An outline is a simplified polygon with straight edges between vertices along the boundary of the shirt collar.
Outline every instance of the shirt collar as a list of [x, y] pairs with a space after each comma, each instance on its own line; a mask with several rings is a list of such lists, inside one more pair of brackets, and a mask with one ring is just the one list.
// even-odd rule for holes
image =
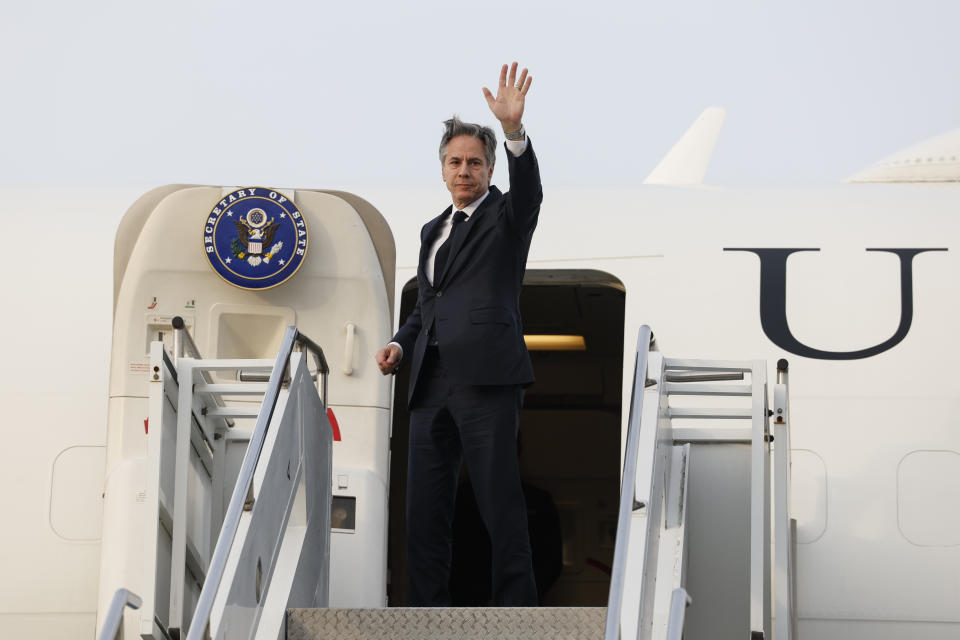
[[[476, 210], [481, 204], [488, 196], [490, 192], [489, 188], [483, 195], [462, 209], [458, 209], [463, 211], [467, 218], [469, 219]], [[458, 210], [455, 204], [454, 204], [452, 209], [454, 212]]]

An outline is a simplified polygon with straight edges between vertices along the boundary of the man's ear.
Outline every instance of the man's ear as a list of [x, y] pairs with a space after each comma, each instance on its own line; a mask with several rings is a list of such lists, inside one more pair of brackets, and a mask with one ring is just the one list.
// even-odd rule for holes
[[494, 172], [495, 164], [491, 164], [488, 174], [488, 182], [493, 179], [492, 178], [493, 172]]

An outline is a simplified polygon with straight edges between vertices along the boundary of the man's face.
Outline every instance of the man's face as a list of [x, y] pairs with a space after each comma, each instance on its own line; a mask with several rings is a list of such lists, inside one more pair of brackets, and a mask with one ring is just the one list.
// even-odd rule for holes
[[485, 157], [483, 143], [477, 138], [467, 135], [453, 137], [448, 144], [442, 168], [442, 177], [452, 195], [453, 201], [457, 208], [461, 209], [480, 197], [487, 191], [493, 171], [493, 166], [488, 164]]

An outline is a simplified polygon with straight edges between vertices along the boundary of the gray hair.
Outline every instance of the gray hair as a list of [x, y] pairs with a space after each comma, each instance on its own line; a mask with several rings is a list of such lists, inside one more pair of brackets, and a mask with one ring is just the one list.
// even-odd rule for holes
[[450, 119], [444, 121], [444, 132], [441, 139], [439, 150], [439, 156], [441, 163], [445, 162], [448, 143], [457, 136], [466, 135], [479, 139], [483, 144], [485, 157], [489, 167], [494, 166], [496, 154], [496, 135], [492, 128], [476, 124], [463, 122], [455, 115]]

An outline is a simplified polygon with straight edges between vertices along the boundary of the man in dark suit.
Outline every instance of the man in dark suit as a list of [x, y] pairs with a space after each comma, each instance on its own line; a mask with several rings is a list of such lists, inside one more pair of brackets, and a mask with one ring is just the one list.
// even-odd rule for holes
[[532, 367], [523, 338], [518, 302], [531, 239], [537, 222], [542, 193], [537, 162], [522, 123], [525, 96], [532, 81], [525, 68], [517, 78], [517, 63], [502, 66], [497, 95], [483, 88], [488, 105], [501, 124], [506, 138], [510, 188], [505, 194], [489, 184], [494, 169], [496, 138], [491, 128], [461, 122], [457, 117], [446, 121], [440, 149], [443, 178], [454, 204], [423, 227], [417, 276], [419, 288], [417, 306], [389, 344], [375, 354], [384, 375], [409, 362], [412, 367], [408, 400], [411, 412], [407, 505], [408, 551], [410, 580], [409, 603], [413, 606], [448, 606], [450, 602], [451, 531], [459, 465], [464, 457], [482, 518], [491, 537], [493, 597], [498, 606], [533, 606], [537, 600], [527, 528], [526, 511], [519, 475], [516, 442], [524, 386], [534, 382]]

